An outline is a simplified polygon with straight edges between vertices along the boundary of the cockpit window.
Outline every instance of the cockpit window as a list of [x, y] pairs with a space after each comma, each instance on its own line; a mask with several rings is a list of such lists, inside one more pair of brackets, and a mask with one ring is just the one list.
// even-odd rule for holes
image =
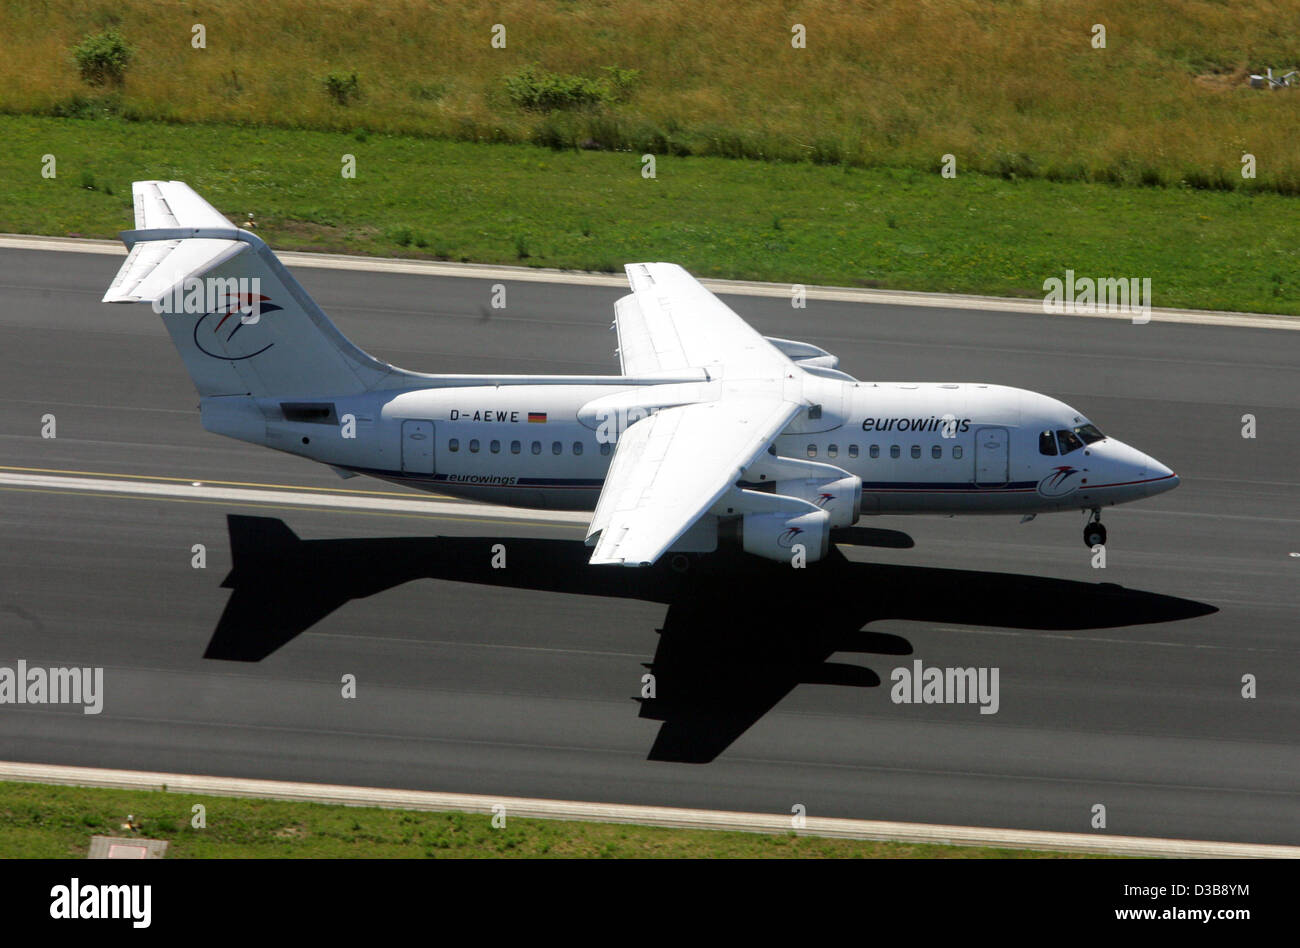
[[1066, 455], [1073, 451], [1083, 447], [1083, 443], [1080, 439], [1074, 432], [1067, 429], [1063, 429], [1056, 432], [1061, 455]]
[[1053, 432], [1049, 430], [1040, 432], [1039, 449], [1041, 454], [1051, 456], [1057, 455], [1057, 447], [1055, 438]]
[[1104, 439], [1105, 437], [1093, 424], [1085, 424], [1072, 429], [1082, 440], [1086, 444], [1091, 444]]

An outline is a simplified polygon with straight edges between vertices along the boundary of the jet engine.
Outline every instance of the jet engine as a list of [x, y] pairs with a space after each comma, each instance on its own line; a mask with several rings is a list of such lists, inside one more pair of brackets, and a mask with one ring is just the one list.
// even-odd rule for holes
[[754, 460], [745, 472], [744, 479], [750, 483], [771, 484], [776, 495], [797, 498], [827, 512], [830, 518], [829, 526], [833, 528], [847, 527], [856, 523], [861, 514], [863, 495], [862, 481], [858, 476], [832, 464], [768, 454], [764, 454]]
[[834, 528], [848, 527], [856, 523], [860, 516], [862, 504], [862, 481], [857, 475], [846, 475], [830, 482], [820, 478], [801, 478], [775, 481], [775, 494], [791, 496], [811, 503], [825, 511], [829, 516], [829, 527]]
[[794, 547], [802, 544], [807, 563], [815, 562], [823, 558], [829, 550], [830, 516], [824, 509], [794, 516], [779, 512], [745, 514], [741, 519], [741, 531], [742, 547], [746, 552], [783, 563], [789, 563], [796, 552]]

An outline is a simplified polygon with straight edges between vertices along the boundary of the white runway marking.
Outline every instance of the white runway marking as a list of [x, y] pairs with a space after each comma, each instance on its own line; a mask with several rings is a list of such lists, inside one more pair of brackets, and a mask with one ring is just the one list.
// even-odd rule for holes
[[499, 519], [561, 524], [587, 525], [590, 519], [588, 512], [546, 511], [446, 500], [425, 500], [413, 495], [410, 499], [305, 491], [209, 486], [201, 482], [185, 483], [0, 472], [0, 488], [26, 488], [106, 494], [119, 494], [177, 499], [352, 509], [419, 514], [429, 516], [451, 516], [470, 519]]
[[[280, 251], [275, 253], [286, 266], [506, 281], [613, 287], [627, 290], [628, 284], [625, 275], [507, 266]], [[814, 300], [968, 310], [976, 310], [1046, 316], [1041, 299], [1005, 298], [912, 291], [806, 286], [806, 298]], [[1152, 308], [1150, 321], [1235, 327], [1300, 330], [1300, 317], [1283, 315]], [[0, 249], [22, 249], [103, 254], [125, 256], [125, 248], [115, 241], [0, 234]], [[704, 279], [700, 281], [714, 293], [790, 299], [790, 284]], [[1100, 312], [1050, 316], [1057, 319], [1075, 317], [1132, 320], [1129, 314]]]
[[1300, 858], [1300, 848], [1295, 846], [1185, 840], [863, 820], [807, 816], [804, 828], [792, 830], [791, 815], [629, 805], [375, 788], [7, 762], [0, 762], [0, 780], [175, 792], [430, 811], [459, 811], [492, 815], [494, 806], [504, 805], [508, 817], [624, 823], [667, 827], [783, 834], [794, 831], [800, 835], [943, 845], [961, 845], [1151, 857], [1255, 858]]

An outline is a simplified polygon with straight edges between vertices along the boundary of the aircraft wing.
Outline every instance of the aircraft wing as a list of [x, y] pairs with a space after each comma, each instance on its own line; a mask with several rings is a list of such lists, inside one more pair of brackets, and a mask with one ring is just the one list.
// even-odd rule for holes
[[778, 435], [803, 406], [774, 394], [731, 394], [720, 399], [665, 409], [629, 426], [619, 438], [588, 534], [588, 541], [599, 532], [591, 564], [651, 565], [738, 481], [744, 468]]
[[792, 361], [680, 266], [667, 263], [638, 263], [625, 266], [633, 294], [618, 300], [615, 317], [623, 375], [636, 376], [681, 369], [720, 366], [728, 378], [781, 377], [790, 369]]

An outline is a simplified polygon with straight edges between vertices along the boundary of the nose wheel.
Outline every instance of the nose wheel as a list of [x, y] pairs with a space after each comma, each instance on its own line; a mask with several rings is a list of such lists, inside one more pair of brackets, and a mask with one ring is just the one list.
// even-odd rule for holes
[[1085, 544], [1090, 549], [1099, 545], [1105, 546], [1107, 538], [1106, 528], [1100, 521], [1100, 508], [1093, 508], [1091, 512], [1092, 518], [1084, 528], [1083, 535]]

